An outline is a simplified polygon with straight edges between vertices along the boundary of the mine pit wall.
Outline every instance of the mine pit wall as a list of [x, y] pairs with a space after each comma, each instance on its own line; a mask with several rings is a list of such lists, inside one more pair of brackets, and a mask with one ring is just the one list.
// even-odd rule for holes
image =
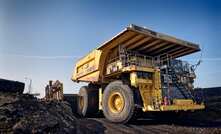
[[205, 103], [206, 104], [212, 101], [216, 101], [218, 98], [221, 102], [221, 87], [210, 87], [208, 88], [196, 88], [194, 91], [195, 94], [197, 98], [203, 100]]
[[25, 84], [21, 82], [9, 80], [4, 79], [0, 79], [0, 91], [3, 92], [17, 93], [22, 94], [24, 90]]

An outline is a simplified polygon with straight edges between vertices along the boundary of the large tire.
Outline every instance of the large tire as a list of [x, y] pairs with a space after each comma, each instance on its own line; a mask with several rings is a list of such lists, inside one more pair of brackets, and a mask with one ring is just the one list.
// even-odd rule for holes
[[99, 93], [98, 89], [93, 88], [93, 87], [84, 86], [80, 88], [78, 101], [77, 103], [78, 107], [77, 110], [79, 115], [83, 117], [88, 117], [93, 115], [97, 113], [99, 109], [99, 102], [98, 93]]
[[134, 97], [133, 92], [129, 86], [122, 83], [124, 82], [120, 81], [115, 81], [113, 82], [112, 82], [105, 88], [102, 100], [102, 105], [103, 113], [107, 120], [111, 121], [109, 122], [120, 123], [126, 123], [132, 119], [134, 112], [135, 108], [134, 101]]

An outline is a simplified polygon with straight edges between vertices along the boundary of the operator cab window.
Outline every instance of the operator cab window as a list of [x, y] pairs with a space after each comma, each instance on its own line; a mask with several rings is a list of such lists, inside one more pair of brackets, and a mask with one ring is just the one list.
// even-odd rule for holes
[[148, 72], [144, 72], [138, 71], [137, 73], [137, 77], [141, 79], [152, 79], [152, 73]]

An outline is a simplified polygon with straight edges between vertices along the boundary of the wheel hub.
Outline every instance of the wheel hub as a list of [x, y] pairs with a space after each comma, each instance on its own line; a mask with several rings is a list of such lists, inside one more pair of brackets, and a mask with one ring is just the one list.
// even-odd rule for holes
[[111, 94], [108, 100], [108, 106], [111, 112], [114, 113], [120, 113], [123, 109], [125, 104], [123, 96], [118, 92], [115, 92], [111, 93]]

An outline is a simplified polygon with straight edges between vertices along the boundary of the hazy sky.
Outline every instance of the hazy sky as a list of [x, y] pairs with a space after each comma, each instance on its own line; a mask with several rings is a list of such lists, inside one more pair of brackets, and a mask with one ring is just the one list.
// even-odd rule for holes
[[[195, 85], [200, 87], [221, 86], [220, 82], [221, 70], [221, 43], [221, 2], [218, 0], [147, 0], [122, 1], [116, 0], [111, 1], [97, 0], [45, 0], [0, 0], [0, 77], [14, 80], [25, 81], [24, 78], [29, 76], [33, 81], [33, 91], [39, 92], [43, 95], [45, 86], [48, 80], [53, 80], [60, 79], [64, 84], [64, 89], [66, 93], [77, 93], [78, 89], [81, 84], [74, 83], [70, 80], [74, 65], [76, 60], [101, 44], [119, 32], [125, 27], [132, 23], [137, 25], [144, 26], [159, 32], [165, 33], [200, 44], [203, 50], [202, 55], [202, 63], [197, 70], [197, 79]], [[195, 64], [200, 57], [200, 52], [183, 58]]]

